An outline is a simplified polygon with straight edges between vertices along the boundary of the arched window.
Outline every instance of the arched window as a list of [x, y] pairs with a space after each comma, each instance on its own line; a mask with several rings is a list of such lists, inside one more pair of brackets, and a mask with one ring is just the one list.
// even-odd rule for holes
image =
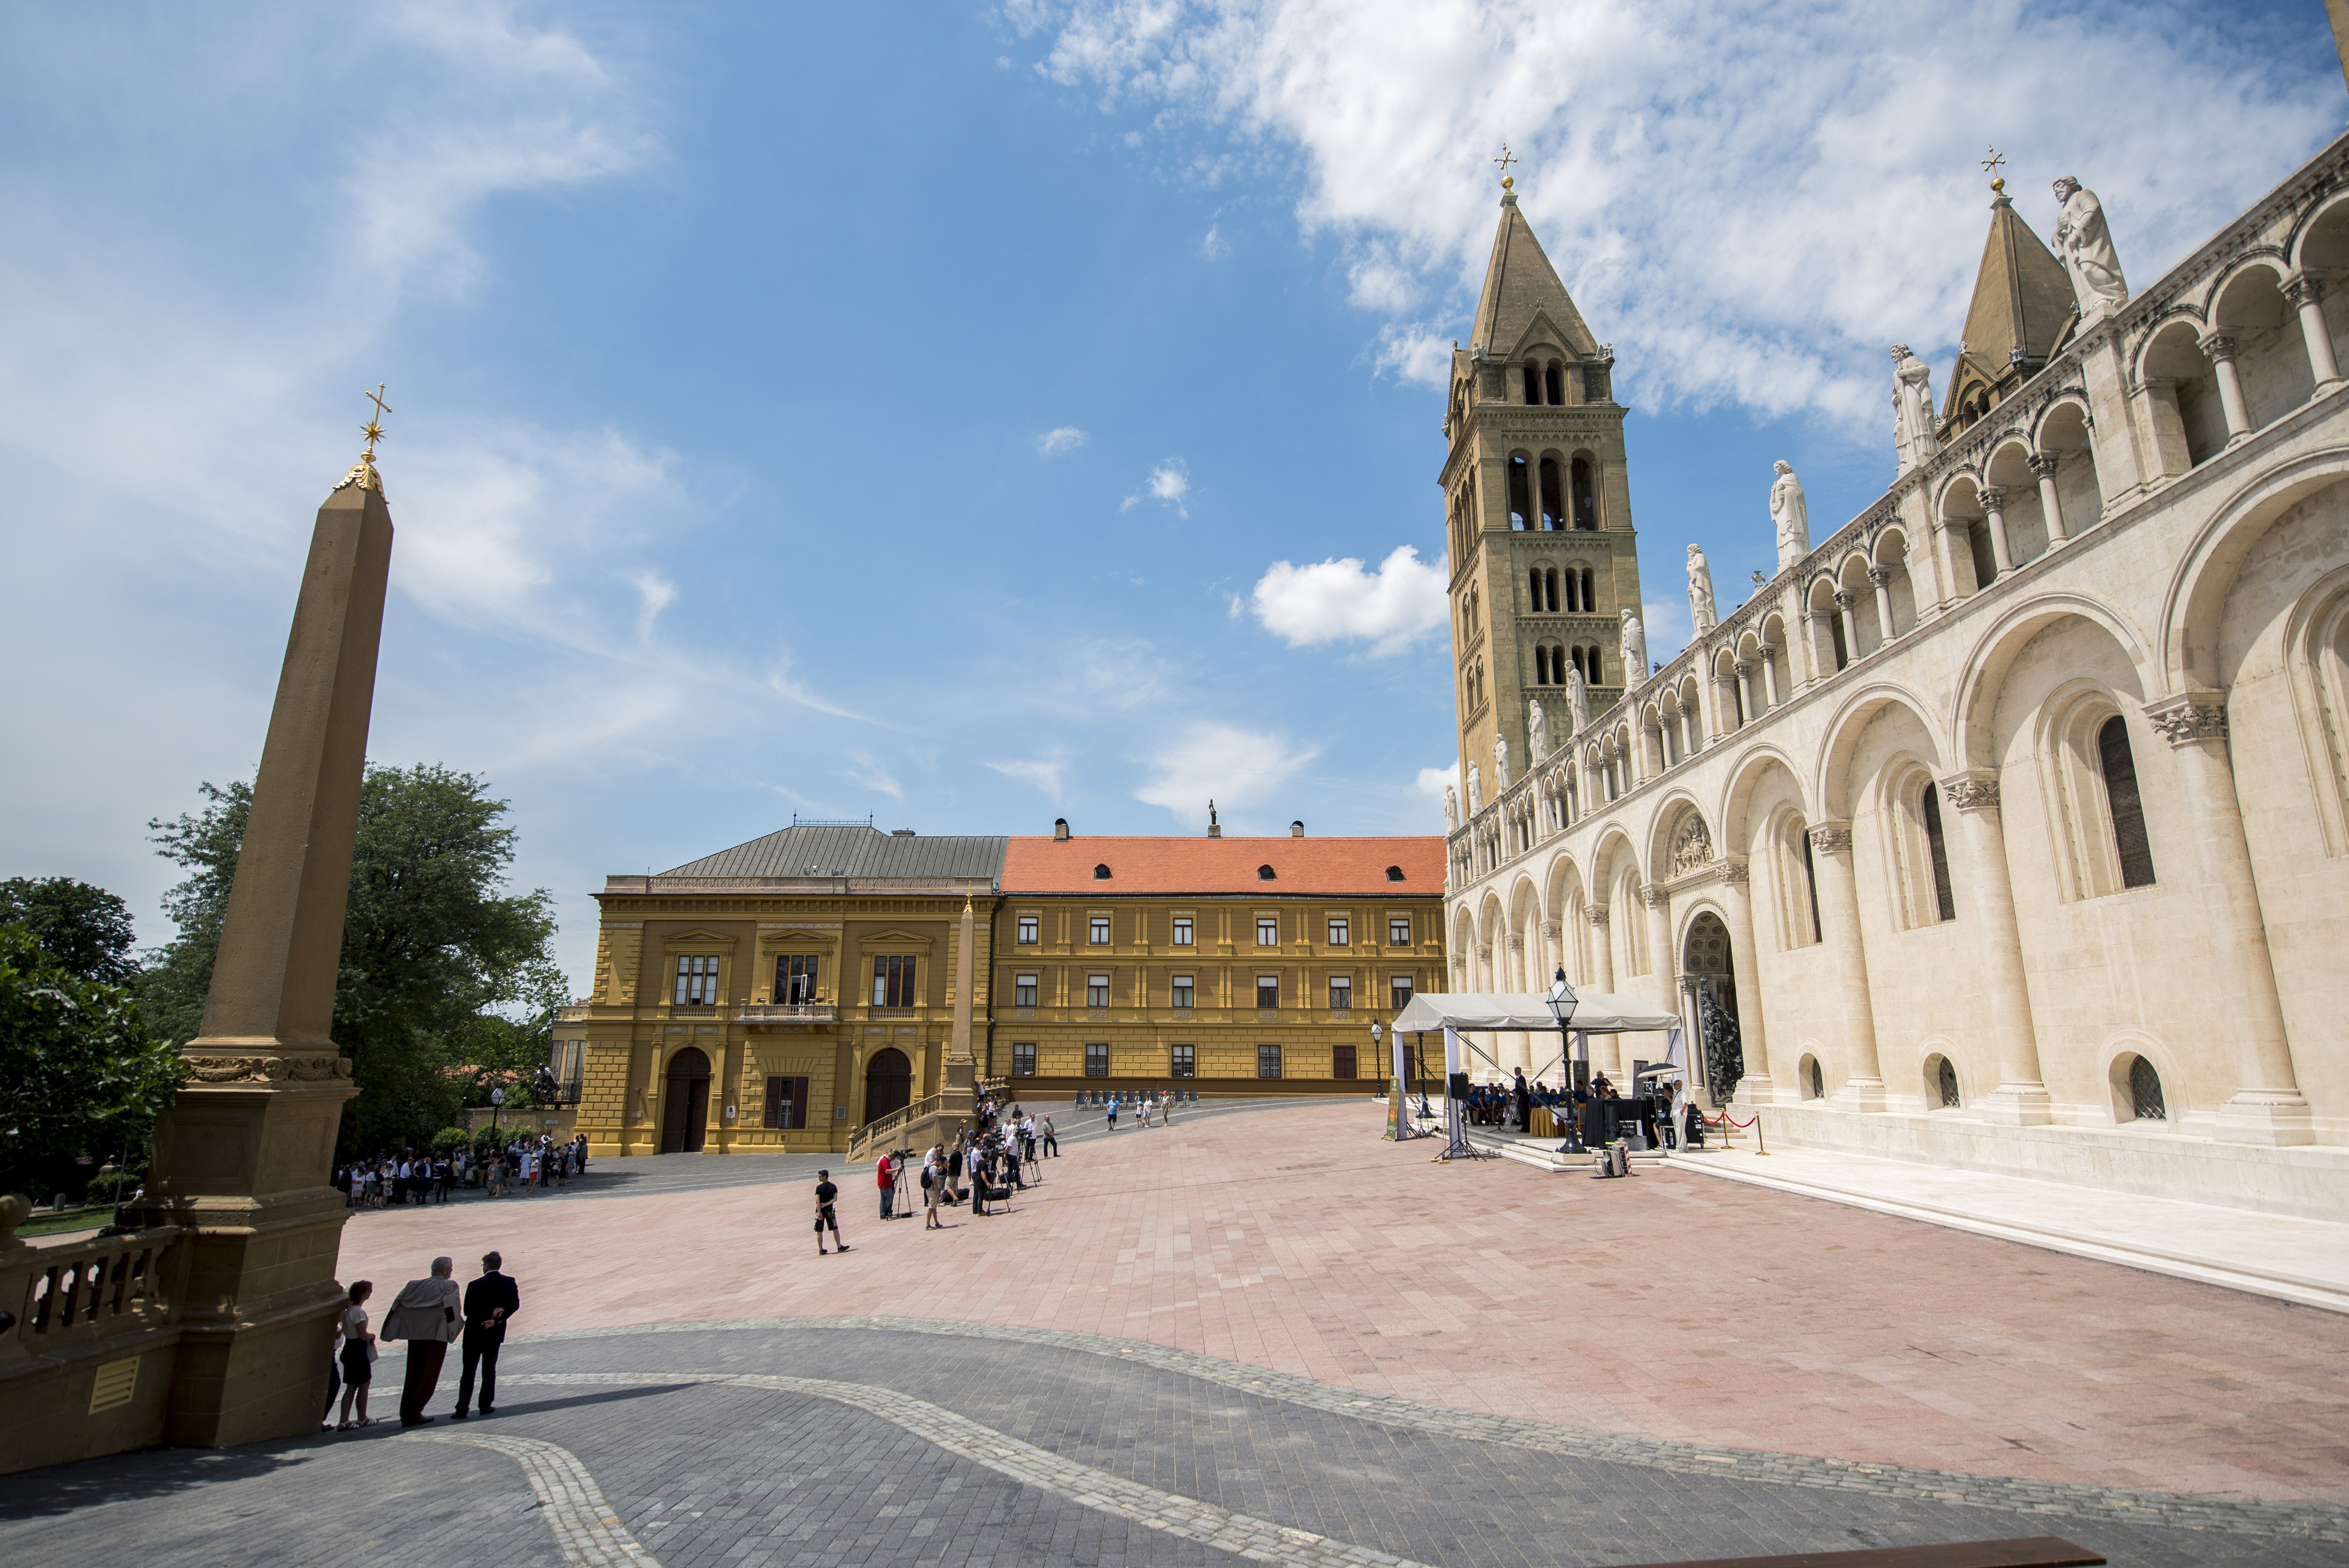
[[1547, 404], [1561, 407], [1565, 402], [1562, 367], [1557, 361], [1551, 361], [1545, 370], [1545, 386]]
[[1540, 497], [1541, 528], [1545, 530], [1557, 530], [1564, 527], [1558, 469], [1555, 458], [1543, 457], [1538, 466]]
[[1094, 880], [1112, 880], [1112, 874], [1111, 868], [1105, 863], [1098, 863], [1093, 869], [1092, 873]]
[[1390, 865], [1385, 872], [1386, 879], [1391, 882], [1400, 882], [1406, 880], [1404, 872], [1398, 865]]
[[1530, 480], [1526, 459], [1521, 455], [1513, 455], [1507, 461], [1507, 492], [1512, 531], [1522, 531], [1527, 528], [1533, 509], [1530, 492]]
[[1824, 942], [1817, 892], [1814, 853], [1809, 832], [1797, 830], [1800, 833], [1804, 891], [1806, 900], [1811, 944]]
[[1552, 684], [1549, 648], [1546, 645], [1537, 645], [1536, 649], [1536, 684], [1546, 686]]
[[1542, 401], [1539, 371], [1534, 364], [1528, 362], [1522, 368], [1522, 376], [1525, 402], [1528, 405], [1539, 405]]
[[2143, 1120], [2168, 1120], [2166, 1099], [2158, 1073], [2146, 1057], [2138, 1056], [2133, 1058], [2128, 1072], [2130, 1097], [2136, 1119]]
[[2125, 720], [2116, 714], [2102, 726], [2097, 734], [2097, 752], [2103, 774], [2123, 888], [2134, 888], [2151, 885], [2156, 881], [2145, 817]]
[[1579, 573], [1582, 603], [1581, 612], [1588, 614], [1596, 612], [1595, 578], [1593, 571], [1585, 567]]
[[1802, 1086], [1805, 1098], [1812, 1099], [1822, 1099], [1826, 1098], [1823, 1071], [1819, 1060], [1815, 1057], [1806, 1057], [1804, 1063], [1804, 1082]]
[[1830, 631], [1836, 668], [1839, 671], [1847, 667], [1850, 662], [1850, 653], [1841, 614], [1832, 610], [1826, 616]]
[[1599, 527], [1591, 462], [1587, 459], [1578, 457], [1571, 461], [1570, 479], [1573, 527], [1578, 530], [1593, 531]]
[[1577, 570], [1569, 568], [1565, 574], [1565, 607], [1570, 613], [1581, 613], [1584, 609], [1580, 590], [1579, 574]]
[[1605, 684], [1603, 661], [1600, 650], [1596, 646], [1586, 649], [1585, 663], [1585, 677], [1588, 683], [1593, 686]]
[[1921, 795], [1920, 810], [1929, 851], [1930, 868], [1939, 918], [1942, 922], [1953, 921], [1956, 917], [1953, 891], [1950, 876], [1946, 841], [1936, 785], [1928, 782]]
[[1945, 1056], [1938, 1059], [1936, 1085], [1940, 1105], [1945, 1109], [1961, 1109], [1961, 1096], [1953, 1063]]
[[1558, 573], [1554, 567], [1544, 572], [1547, 593], [1547, 607], [1549, 612], [1557, 613], [1561, 607]]

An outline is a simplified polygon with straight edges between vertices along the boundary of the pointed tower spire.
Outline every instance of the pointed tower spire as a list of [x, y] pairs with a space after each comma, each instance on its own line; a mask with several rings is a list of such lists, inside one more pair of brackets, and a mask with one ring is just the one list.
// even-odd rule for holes
[[[2064, 341], [2075, 314], [2075, 293], [2062, 264], [2015, 212], [2002, 176], [1992, 180], [1991, 222], [1963, 332], [1959, 358], [1949, 382], [1941, 417], [1963, 426], [1997, 403], [2037, 370]], [[2003, 161], [1994, 152], [1986, 168]]]

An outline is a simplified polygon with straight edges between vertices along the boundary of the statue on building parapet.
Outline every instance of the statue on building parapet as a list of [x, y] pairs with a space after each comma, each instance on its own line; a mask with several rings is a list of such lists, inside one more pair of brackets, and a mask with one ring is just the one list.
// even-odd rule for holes
[[1568, 677], [1568, 698], [1571, 729], [1569, 733], [1578, 733], [1588, 726], [1590, 719], [1588, 688], [1578, 665], [1570, 665]]
[[2070, 175], [2054, 181], [2054, 192], [2062, 207], [2054, 234], [2054, 250], [2072, 281], [2083, 326], [2128, 300], [2128, 291], [2098, 199]]
[[1708, 562], [1700, 545], [1692, 542], [1687, 546], [1688, 591], [1694, 633], [1701, 635], [1713, 629], [1719, 622], [1713, 582]]
[[1545, 708], [1538, 699], [1529, 701], [1528, 728], [1530, 751], [1529, 766], [1537, 765], [1551, 752]]
[[1472, 762], [1468, 767], [1467, 779], [1468, 812], [1472, 817], [1481, 810], [1484, 802], [1481, 774], [1477, 765]]
[[1494, 754], [1495, 769], [1495, 789], [1496, 794], [1506, 789], [1509, 780], [1509, 748], [1505, 735], [1496, 735], [1494, 745]]
[[1621, 612], [1621, 635], [1620, 653], [1624, 666], [1626, 690], [1636, 687], [1651, 675], [1644, 629], [1637, 614], [1628, 608]]
[[1811, 545], [1808, 531], [1806, 500], [1801, 482], [1787, 461], [1781, 459], [1775, 463], [1775, 477], [1770, 493], [1770, 510], [1775, 533], [1778, 570], [1785, 573], [1810, 552]]
[[1456, 789], [1448, 783], [1444, 789], [1444, 811], [1447, 832], [1455, 831], [1459, 825], [1459, 804]]
[[1930, 366], [1914, 356], [1906, 344], [1895, 344], [1890, 350], [1895, 375], [1892, 400], [1895, 411], [1895, 436], [1899, 471], [1904, 473], [1939, 454], [1940, 447], [1935, 431], [1936, 418], [1930, 379]]

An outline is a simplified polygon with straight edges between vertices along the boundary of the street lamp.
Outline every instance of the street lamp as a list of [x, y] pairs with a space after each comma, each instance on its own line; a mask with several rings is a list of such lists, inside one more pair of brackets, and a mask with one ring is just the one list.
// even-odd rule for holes
[[502, 1087], [496, 1087], [492, 1089], [490, 1097], [493, 1111], [493, 1135], [496, 1130], [499, 1111], [505, 1100], [505, 1092]]
[[1572, 1088], [1574, 1078], [1569, 1026], [1578, 1006], [1578, 1000], [1560, 965], [1556, 971], [1553, 985], [1547, 996], [1547, 1004], [1560, 1029], [1564, 1078], [1568, 1087], [1568, 1132], [1561, 1152], [1581, 1152], [1582, 1149], [1573, 1111]]

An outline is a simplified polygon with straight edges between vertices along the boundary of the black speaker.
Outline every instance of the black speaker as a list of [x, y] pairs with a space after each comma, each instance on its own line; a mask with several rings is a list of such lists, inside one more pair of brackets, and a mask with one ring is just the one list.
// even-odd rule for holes
[[1448, 1091], [1451, 1097], [1457, 1099], [1465, 1099], [1471, 1092], [1470, 1076], [1465, 1072], [1454, 1072], [1450, 1075]]

